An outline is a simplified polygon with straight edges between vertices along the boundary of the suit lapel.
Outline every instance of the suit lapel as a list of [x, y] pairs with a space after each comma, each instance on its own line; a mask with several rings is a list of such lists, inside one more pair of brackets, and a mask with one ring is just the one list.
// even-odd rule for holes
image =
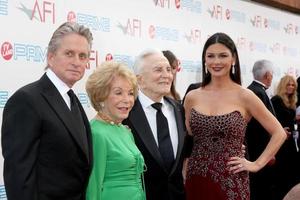
[[257, 91], [258, 91], [262, 94], [263, 94], [262, 98], [264, 99], [261, 99], [269, 111], [276, 117], [276, 114], [271, 101], [269, 97], [266, 92], [266, 88], [261, 84], [257, 83], [259, 82], [253, 81], [252, 84], [253, 84], [253, 88]]
[[172, 106], [174, 110], [176, 125], [177, 125], [178, 141], [178, 146], [175, 161], [173, 166], [171, 170], [171, 174], [175, 171], [180, 161], [180, 159], [182, 152], [184, 144], [184, 129], [185, 131], [183, 117], [182, 112], [178, 106], [171, 100], [169, 98], [165, 97], [165, 98]]
[[[74, 119], [73, 118], [70, 111], [62, 97], [59, 93], [58, 91], [53, 84], [45, 74], [40, 80], [44, 89], [41, 91], [42, 95], [46, 100], [48, 102], [50, 106], [61, 120], [69, 131], [71, 135], [82, 150], [87, 157], [89, 159], [89, 155], [86, 149], [88, 149], [89, 148], [84, 148], [83, 143], [79, 134], [82, 134], [76, 128], [75, 124], [72, 119]], [[86, 129], [90, 129], [87, 126]]]
[[163, 161], [159, 152], [158, 147], [153, 136], [151, 129], [145, 114], [141, 105], [140, 101], [137, 99], [131, 111], [129, 116], [129, 120], [130, 120], [132, 125], [143, 142], [145, 146], [150, 153], [153, 157], [159, 164], [162, 168], [165, 168], [163, 162]]

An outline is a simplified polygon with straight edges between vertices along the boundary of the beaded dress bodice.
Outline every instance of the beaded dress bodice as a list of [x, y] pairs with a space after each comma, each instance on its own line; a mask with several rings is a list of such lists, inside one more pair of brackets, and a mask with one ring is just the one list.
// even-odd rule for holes
[[227, 162], [230, 157], [236, 156], [243, 157], [242, 146], [244, 140], [247, 123], [239, 111], [234, 111], [227, 114], [214, 116], [210, 116], [202, 114], [193, 109], [192, 108], [190, 118], [190, 125], [191, 131], [194, 136], [194, 144], [191, 156], [189, 160], [187, 176], [188, 180], [191, 176], [198, 175], [207, 178], [220, 186], [220, 187], [226, 194], [228, 200], [245, 199], [249, 199], [249, 181], [247, 172], [242, 172], [235, 174], [231, 174], [228, 170]]

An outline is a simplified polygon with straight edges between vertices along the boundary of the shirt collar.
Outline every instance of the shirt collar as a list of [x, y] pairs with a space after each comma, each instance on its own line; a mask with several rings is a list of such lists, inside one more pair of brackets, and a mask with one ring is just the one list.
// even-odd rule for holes
[[[138, 96], [139, 100], [143, 108], [148, 108], [153, 106], [150, 106], [154, 103], [157, 103], [152, 100], [141, 91], [139, 89]], [[166, 101], [163, 97], [161, 101], [162, 102], [157, 102], [160, 103], [162, 103], [163, 108], [165, 105], [166, 107]]]
[[60, 79], [59, 78], [49, 67], [46, 72], [46, 74], [51, 81], [55, 86], [61, 95], [63, 95], [67, 93], [70, 89], [67, 85], [68, 84], [66, 84]]
[[257, 80], [253, 80], [256, 82], [261, 85], [264, 89], [268, 89], [268, 87], [263, 83]]

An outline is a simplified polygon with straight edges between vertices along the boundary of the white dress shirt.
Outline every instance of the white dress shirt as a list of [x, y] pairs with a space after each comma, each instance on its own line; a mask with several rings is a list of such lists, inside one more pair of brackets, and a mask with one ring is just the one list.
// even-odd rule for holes
[[68, 94], [67, 93], [70, 89], [62, 80], [58, 78], [56, 74], [49, 68], [48, 68], [46, 72], [46, 74], [47, 76], [57, 89], [63, 98], [67, 106], [71, 109], [70, 98]]
[[[158, 103], [162, 103], [162, 111], [166, 118], [167, 118], [168, 122], [170, 137], [172, 144], [174, 154], [174, 158], [176, 158], [176, 156], [178, 145], [178, 134], [177, 125], [175, 117], [174, 110], [173, 106], [163, 98], [161, 102]], [[157, 130], [156, 119], [156, 114], [157, 110], [151, 106], [154, 103], [156, 103], [140, 91], [139, 90], [138, 97], [138, 98], [140, 102], [145, 113], [147, 119], [152, 131], [154, 139], [155, 139], [157, 146], [158, 144]]]

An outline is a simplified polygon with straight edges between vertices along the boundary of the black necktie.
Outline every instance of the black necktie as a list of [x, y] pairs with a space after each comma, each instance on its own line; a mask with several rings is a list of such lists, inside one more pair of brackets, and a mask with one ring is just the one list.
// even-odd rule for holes
[[79, 106], [77, 102], [77, 98], [72, 89], [71, 89], [66, 93], [69, 95], [70, 99], [71, 107], [71, 111], [74, 121], [74, 125], [76, 125], [78, 130], [80, 139], [81, 140], [84, 147], [87, 153], [88, 145], [87, 140], [86, 131], [84, 123], [81, 112]]
[[167, 170], [170, 170], [174, 161], [174, 156], [173, 149], [170, 137], [168, 123], [167, 119], [162, 112], [161, 107], [162, 107], [162, 103], [155, 103], [151, 106], [157, 110], [156, 117], [157, 130], [158, 142], [159, 150], [162, 157], [166, 166]]

